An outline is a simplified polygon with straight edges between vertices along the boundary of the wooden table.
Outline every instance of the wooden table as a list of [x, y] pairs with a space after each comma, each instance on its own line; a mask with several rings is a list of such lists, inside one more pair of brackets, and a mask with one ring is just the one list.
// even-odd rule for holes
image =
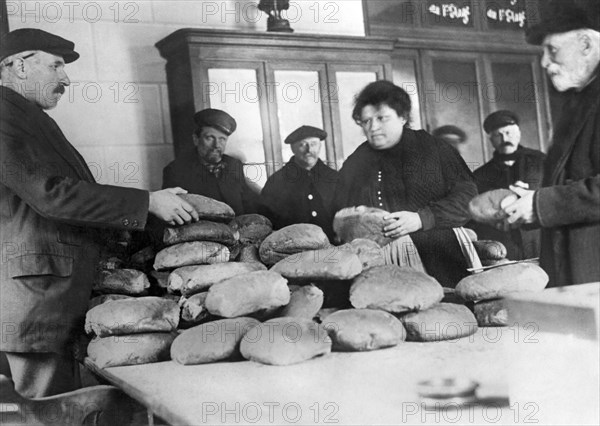
[[[343, 425], [390, 424], [514, 424], [528, 414], [508, 405], [507, 360], [505, 349], [516, 341], [516, 331], [509, 328], [483, 328], [472, 336], [453, 341], [425, 343], [405, 343], [389, 349], [360, 353], [336, 353], [291, 366], [269, 366], [247, 361], [228, 362], [191, 366], [180, 365], [172, 361], [152, 364], [99, 369], [87, 358], [87, 367], [143, 404], [153, 413], [174, 425], [229, 424], [339, 424]], [[447, 404], [437, 410], [426, 407], [417, 394], [415, 386], [421, 380], [441, 377], [468, 377], [480, 383], [478, 397], [486, 401], [484, 405], [466, 406]]]

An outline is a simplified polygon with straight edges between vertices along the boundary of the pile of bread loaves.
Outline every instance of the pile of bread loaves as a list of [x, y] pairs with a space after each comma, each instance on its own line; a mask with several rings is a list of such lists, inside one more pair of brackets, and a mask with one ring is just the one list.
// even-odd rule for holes
[[[165, 230], [163, 237], [164, 248], [156, 253], [148, 247], [133, 255], [125, 268], [105, 263], [94, 291], [101, 294], [90, 301], [85, 328], [92, 339], [88, 346], [88, 356], [101, 367], [137, 364], [170, 360], [186, 365], [243, 358], [266, 364], [285, 365], [301, 362], [334, 351], [366, 351], [394, 346], [405, 341], [433, 341], [463, 337], [477, 331], [477, 322], [472, 312], [463, 304], [443, 303], [444, 289], [435, 279], [423, 273], [393, 265], [385, 265], [378, 227], [374, 232], [360, 232], [358, 238], [350, 232], [345, 232], [345, 244], [333, 246], [319, 226], [308, 224], [295, 224], [273, 232], [269, 219], [256, 214], [235, 217], [229, 205], [198, 195], [184, 195], [202, 217], [199, 222]], [[474, 294], [460, 291], [465, 300], [482, 300], [481, 292]], [[357, 219], [371, 220], [367, 212], [361, 211]], [[460, 283], [459, 288], [470, 289], [469, 283]], [[360, 224], [354, 229], [368, 229]]]

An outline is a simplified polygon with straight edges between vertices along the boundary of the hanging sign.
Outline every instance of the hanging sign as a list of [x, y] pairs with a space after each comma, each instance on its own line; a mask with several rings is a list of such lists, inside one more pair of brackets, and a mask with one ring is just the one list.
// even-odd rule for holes
[[495, 0], [491, 1], [488, 1], [486, 7], [486, 18], [490, 28], [501, 29], [523, 29], [526, 23], [526, 13], [525, 0]]
[[434, 1], [430, 0], [427, 7], [428, 21], [431, 25], [445, 25], [467, 27], [473, 27], [473, 16], [472, 18], [473, 9], [471, 1]]

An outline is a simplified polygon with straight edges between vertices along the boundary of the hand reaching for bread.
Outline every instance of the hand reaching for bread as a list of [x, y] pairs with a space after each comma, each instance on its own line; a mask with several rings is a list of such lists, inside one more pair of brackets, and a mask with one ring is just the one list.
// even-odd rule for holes
[[149, 204], [149, 212], [170, 225], [183, 225], [199, 219], [198, 214], [194, 208], [187, 202], [176, 195], [188, 193], [184, 189], [178, 187], [174, 188], [169, 188], [150, 193]]
[[536, 191], [524, 189], [519, 186], [514, 186], [510, 185], [509, 189], [515, 192], [519, 197], [517, 200], [507, 205], [502, 206], [503, 211], [507, 214], [506, 222], [509, 226], [514, 227], [523, 224], [527, 224], [536, 223], [538, 220], [533, 207], [533, 200], [535, 192]]
[[389, 221], [383, 229], [385, 237], [396, 238], [412, 233], [422, 228], [422, 222], [418, 213], [406, 211], [399, 211], [390, 214], [384, 217], [384, 220]]

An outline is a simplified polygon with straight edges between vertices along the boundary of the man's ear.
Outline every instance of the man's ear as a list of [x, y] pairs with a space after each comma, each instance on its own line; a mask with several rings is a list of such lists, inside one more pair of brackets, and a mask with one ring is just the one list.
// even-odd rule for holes
[[193, 136], [193, 142], [194, 146], [198, 146], [200, 142], [200, 139], [198, 135], [194, 132], [192, 136]]
[[28, 74], [29, 68], [26, 62], [26, 61], [21, 58], [17, 58], [13, 60], [13, 64], [12, 65], [13, 71], [16, 76], [21, 79], [26, 79]]
[[592, 41], [589, 34], [585, 32], [581, 32], [578, 36], [579, 45], [581, 49], [581, 53], [586, 56], [590, 55], [592, 53], [593, 45]]

